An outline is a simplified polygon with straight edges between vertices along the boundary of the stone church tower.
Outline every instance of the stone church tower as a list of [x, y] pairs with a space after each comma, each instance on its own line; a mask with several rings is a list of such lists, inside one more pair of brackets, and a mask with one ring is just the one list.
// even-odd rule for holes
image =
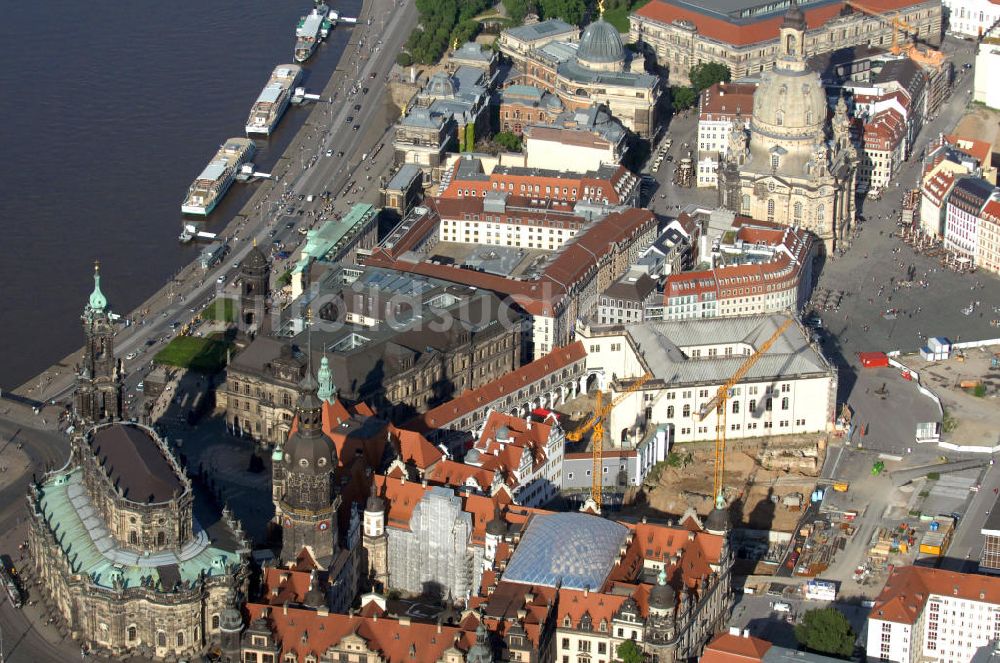
[[260, 329], [263, 324], [267, 310], [267, 302], [270, 295], [269, 287], [270, 279], [270, 266], [265, 255], [257, 246], [255, 241], [252, 249], [239, 265], [239, 270], [241, 282], [241, 322], [249, 330]]
[[78, 368], [77, 379], [76, 414], [85, 427], [122, 419], [122, 370], [114, 354], [114, 343], [115, 327], [107, 301], [100, 287], [99, 263], [95, 263], [94, 276], [94, 287], [81, 317], [86, 338], [82, 364]]
[[310, 546], [317, 561], [324, 564], [331, 559], [338, 546], [336, 515], [342, 499], [335, 491], [334, 476], [338, 463], [335, 445], [322, 429], [323, 403], [317, 395], [318, 387], [310, 366], [299, 386], [300, 394], [296, 410], [297, 429], [290, 435], [283, 448], [276, 448], [273, 457], [273, 497], [275, 502], [276, 520], [282, 527], [283, 539], [281, 559], [293, 561], [303, 546]]
[[385, 526], [386, 508], [385, 500], [378, 495], [373, 481], [371, 493], [364, 510], [363, 519], [363, 546], [367, 558], [368, 580], [375, 591], [385, 591], [389, 585], [388, 560], [388, 538]]
[[854, 223], [857, 155], [847, 132], [849, 125], [845, 107], [839, 108], [828, 137], [828, 107], [826, 94], [818, 73], [808, 69], [803, 46], [807, 27], [804, 15], [793, 0], [780, 28], [779, 54], [773, 70], [763, 73], [755, 95], [748, 143], [743, 128], [734, 126], [730, 141], [730, 154], [719, 164], [719, 205], [735, 213], [809, 230], [822, 239], [828, 251], [846, 238]]

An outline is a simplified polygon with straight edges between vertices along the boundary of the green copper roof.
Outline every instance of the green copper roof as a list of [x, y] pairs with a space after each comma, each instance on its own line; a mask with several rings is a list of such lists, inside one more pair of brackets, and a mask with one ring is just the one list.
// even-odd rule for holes
[[332, 403], [335, 396], [335, 390], [332, 379], [332, 373], [329, 367], [329, 363], [328, 358], [324, 355], [321, 360], [320, 367], [318, 373], [318, 380], [319, 384], [318, 395], [322, 401]]
[[272, 460], [279, 462], [283, 460], [283, 451], [280, 443], [277, 443], [272, 453]]
[[107, 301], [100, 288], [100, 282], [99, 263], [95, 263], [94, 274], [94, 288], [89, 298], [89, 308], [95, 311], [103, 311], [107, 306]]
[[50, 476], [42, 486], [38, 506], [44, 520], [52, 530], [61, 548], [57, 553], [69, 559], [75, 573], [89, 576], [92, 583], [106, 589], [111, 589], [116, 575], [127, 588], [140, 585], [144, 576], [160, 582], [160, 567], [175, 567], [181, 581], [195, 582], [203, 574], [210, 576], [224, 575], [241, 562], [240, 553], [224, 548], [202, 528], [196, 517], [194, 525], [195, 536], [182, 549], [143, 555], [118, 547], [105, 526], [96, 508], [91, 502], [83, 485], [82, 471], [78, 467], [66, 472]]

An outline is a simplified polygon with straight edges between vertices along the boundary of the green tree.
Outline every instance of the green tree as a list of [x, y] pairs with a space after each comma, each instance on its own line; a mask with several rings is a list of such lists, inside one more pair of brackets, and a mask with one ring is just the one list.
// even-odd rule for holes
[[729, 82], [731, 79], [731, 73], [729, 67], [724, 64], [713, 62], [703, 62], [691, 67], [689, 74], [689, 81], [697, 94], [718, 82]]
[[623, 663], [643, 663], [644, 659], [643, 653], [637, 644], [632, 640], [626, 640], [619, 644], [616, 651], [617, 658]]
[[510, 19], [517, 24], [521, 24], [526, 15], [531, 12], [534, 8], [529, 0], [503, 0], [503, 5]]
[[478, 21], [468, 19], [457, 24], [452, 34], [452, 41], [460, 45], [475, 38], [480, 29], [480, 25]]
[[413, 63], [413, 59], [411, 55], [405, 51], [401, 51], [396, 58], [396, 62], [399, 66], [404, 67], [410, 67]]
[[497, 144], [508, 151], [515, 152], [521, 151], [521, 137], [514, 133], [509, 131], [507, 131], [496, 133], [494, 140]]
[[813, 651], [825, 654], [847, 658], [854, 652], [855, 635], [846, 617], [838, 610], [834, 608], [825, 608], [807, 611], [800, 622], [795, 628], [795, 635], [800, 644]]
[[582, 23], [587, 7], [584, 0], [539, 0], [539, 9], [543, 19], [559, 18], [571, 24], [578, 25]]
[[693, 88], [689, 87], [675, 86], [671, 88], [671, 101], [675, 111], [685, 110], [693, 106], [697, 100], [697, 95]]

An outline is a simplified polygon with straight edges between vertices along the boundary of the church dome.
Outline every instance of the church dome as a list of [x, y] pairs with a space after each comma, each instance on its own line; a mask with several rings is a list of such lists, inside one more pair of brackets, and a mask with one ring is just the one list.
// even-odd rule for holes
[[288, 438], [284, 448], [284, 461], [289, 464], [289, 471], [293, 471], [303, 474], [318, 474], [332, 472], [335, 467], [336, 459], [336, 449], [331, 440], [321, 431], [317, 434], [311, 434], [297, 431]]
[[811, 140], [818, 135], [822, 135], [827, 115], [827, 100], [825, 91], [818, 73], [809, 70], [799, 71], [777, 67], [771, 71], [762, 74], [760, 83], [754, 93], [754, 103], [752, 117], [752, 129], [783, 138], [807, 138]]
[[240, 263], [239, 267], [241, 271], [249, 271], [266, 270], [268, 267], [268, 262], [266, 257], [260, 249], [255, 244], [247, 255], [243, 259]]
[[450, 76], [443, 72], [438, 72], [431, 77], [427, 85], [427, 91], [430, 95], [438, 97], [454, 96], [455, 92], [455, 86]]
[[617, 28], [600, 18], [585, 29], [581, 38], [577, 52], [577, 60], [583, 64], [598, 64], [621, 63], [625, 60], [624, 46]]
[[673, 587], [667, 583], [666, 575], [665, 571], [661, 569], [656, 583], [650, 591], [648, 601], [651, 608], [662, 610], [672, 610], [676, 605], [676, 593]]

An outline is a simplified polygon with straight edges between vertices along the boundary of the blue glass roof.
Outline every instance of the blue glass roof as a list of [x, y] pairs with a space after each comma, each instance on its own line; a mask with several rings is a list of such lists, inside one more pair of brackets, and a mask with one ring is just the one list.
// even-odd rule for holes
[[627, 538], [628, 530], [625, 526], [596, 516], [580, 513], [559, 513], [548, 515], [540, 515], [533, 517], [503, 576], [503, 580], [545, 586], [598, 590], [604, 583], [619, 557], [621, 547]]

